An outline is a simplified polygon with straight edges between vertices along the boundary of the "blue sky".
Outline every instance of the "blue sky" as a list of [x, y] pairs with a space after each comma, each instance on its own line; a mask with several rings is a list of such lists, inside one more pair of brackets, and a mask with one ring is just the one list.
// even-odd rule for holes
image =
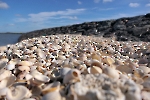
[[86, 22], [95, 21], [105, 20], [110, 19], [114, 19], [122, 17], [127, 17], [150, 13], [150, 0], [0, 0], [0, 32], [27, 32], [40, 29], [54, 27], [60, 26], [69, 25]]

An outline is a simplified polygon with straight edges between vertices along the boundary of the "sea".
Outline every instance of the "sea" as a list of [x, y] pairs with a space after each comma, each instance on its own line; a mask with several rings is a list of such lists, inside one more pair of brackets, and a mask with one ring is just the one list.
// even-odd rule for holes
[[14, 44], [18, 42], [18, 38], [23, 34], [20, 33], [0, 33], [0, 46], [5, 46], [9, 44]]

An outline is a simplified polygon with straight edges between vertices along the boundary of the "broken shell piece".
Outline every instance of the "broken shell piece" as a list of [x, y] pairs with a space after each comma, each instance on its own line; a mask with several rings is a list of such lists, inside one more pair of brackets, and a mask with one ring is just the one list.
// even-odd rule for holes
[[75, 69], [70, 70], [64, 77], [63, 82], [65, 84], [66, 84], [71, 82], [72, 83], [79, 81], [80, 81], [80, 74], [81, 74], [79, 70]]
[[59, 82], [55, 82], [51, 84], [46, 87], [43, 91], [44, 96], [43, 96], [42, 100], [62, 100], [61, 97], [59, 90], [60, 90], [60, 83]]
[[88, 73], [93, 74], [102, 73], [102, 69], [101, 68], [96, 66], [91, 66], [93, 67], [90, 67], [86, 70], [88, 70]]
[[24, 98], [32, 96], [28, 94], [30, 94], [30, 91], [24, 86], [19, 85], [19, 86], [9, 88], [6, 95], [7, 100], [22, 100]]
[[49, 84], [42, 90], [42, 94], [44, 94], [44, 95], [50, 92], [57, 91], [59, 91], [60, 87], [60, 82], [54, 82], [50, 84]]

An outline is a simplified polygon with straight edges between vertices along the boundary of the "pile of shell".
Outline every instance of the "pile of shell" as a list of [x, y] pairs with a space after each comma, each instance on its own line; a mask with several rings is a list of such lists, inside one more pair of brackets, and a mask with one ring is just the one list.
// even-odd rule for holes
[[46, 36], [25, 40], [14, 45], [8, 45], [0, 48], [0, 99], [13, 100], [150, 100], [150, 43], [142, 42], [120, 42], [109, 39], [98, 37], [75, 35], [53, 35], [51, 36]]

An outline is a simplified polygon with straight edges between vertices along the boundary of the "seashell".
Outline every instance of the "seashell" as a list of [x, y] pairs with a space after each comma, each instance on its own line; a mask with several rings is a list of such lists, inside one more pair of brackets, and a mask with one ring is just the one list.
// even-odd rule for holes
[[91, 66], [93, 67], [90, 67], [87, 69], [89, 74], [97, 74], [102, 73], [102, 69], [101, 68], [96, 66]]
[[63, 60], [67, 59], [66, 58], [66, 56], [62, 55], [60, 55], [59, 54], [58, 59]]
[[7, 70], [2, 70], [0, 73], [0, 81], [10, 76], [11, 74], [11, 72]]
[[97, 60], [93, 59], [91, 62], [91, 66], [99, 66], [97, 67], [103, 68], [103, 66], [101, 62]]
[[120, 65], [116, 67], [116, 69], [122, 72], [124, 72], [128, 74], [128, 73], [132, 73], [133, 70], [129, 67], [127, 66], [129, 65]]
[[31, 69], [27, 66], [20, 66], [18, 68], [20, 71], [24, 71], [29, 72], [30, 70]]
[[113, 68], [107, 67], [103, 69], [103, 72], [107, 75], [115, 80], [119, 79], [119, 75], [120, 76], [117, 70]]
[[7, 90], [6, 99], [9, 100], [21, 100], [25, 98], [32, 96], [31, 95], [30, 91], [24, 86], [18, 85], [19, 86], [11, 87]]
[[42, 91], [42, 95], [43, 93], [44, 95], [50, 92], [54, 92], [52, 91], [58, 90], [59, 91], [61, 83], [57, 81], [56, 81], [52, 83], [47, 85]]
[[42, 91], [42, 92], [44, 95], [42, 99], [43, 100], [62, 100], [61, 97], [59, 90], [60, 90], [60, 82], [55, 82], [53, 83], [52, 83], [45, 87]]
[[45, 83], [50, 81], [50, 78], [48, 76], [41, 74], [36, 74], [32, 77], [34, 77], [32, 80], [32, 82], [39, 85], [43, 83]]
[[32, 66], [34, 64], [32, 62], [28, 61], [21, 61], [16, 64], [19, 66]]
[[144, 74], [143, 70], [142, 70], [138, 68], [134, 69], [133, 72], [134, 76], [139, 77], [139, 78], [144, 76]]
[[7, 65], [6, 64], [6, 69], [9, 70], [13, 70], [15, 68], [15, 64], [17, 64], [13, 61], [9, 61]]
[[129, 67], [133, 69], [136, 68], [140, 67], [139, 66], [138, 64], [133, 62], [129, 61]]
[[150, 91], [150, 81], [146, 81], [142, 83], [143, 86], [143, 90]]
[[60, 71], [60, 75], [63, 79], [64, 77], [71, 69], [72, 68], [64, 67], [66, 68], [61, 68]]
[[150, 92], [146, 91], [141, 91], [142, 100], [149, 100]]
[[71, 69], [64, 77], [63, 79], [63, 83], [66, 84], [71, 82], [72, 83], [79, 81], [80, 81], [80, 74], [81, 74], [79, 70], [75, 69]]
[[0, 70], [4, 68], [6, 66], [7, 62], [5, 61], [0, 61]]
[[27, 81], [33, 78], [34, 77], [30, 74], [28, 72], [25, 76], [25, 78]]
[[91, 56], [92, 59], [97, 59], [95, 60], [101, 61], [101, 59], [100, 55], [96, 54], [97, 53], [92, 53]]
[[127, 100], [142, 100], [141, 96], [141, 92], [139, 88], [140, 87], [130, 87], [127, 91], [126, 95], [125, 93], [126, 99]]
[[102, 62], [105, 63], [110, 66], [111, 65], [115, 63], [115, 62], [111, 57], [107, 56], [102, 58]]
[[81, 73], [85, 71], [87, 68], [88, 67], [84, 64], [77, 66], [77, 69], [80, 70]]
[[142, 70], [144, 70], [142, 71], [146, 74], [150, 73], [150, 68], [145, 66], [139, 66], [138, 68]]
[[124, 63], [118, 59], [115, 59], [115, 61], [114, 65], [124, 65]]
[[145, 74], [147, 75], [143, 76], [143, 80], [146, 81], [150, 81], [150, 75], [149, 74]]
[[0, 90], [0, 97], [3, 96], [5, 96], [8, 90], [8, 88], [6, 87], [1, 89]]
[[[31, 92], [32, 90], [32, 99], [33, 97], [34, 96], [40, 96], [42, 92], [42, 86], [32, 86], [30, 90]], [[43, 84], [43, 86], [44, 86], [44, 85]]]

